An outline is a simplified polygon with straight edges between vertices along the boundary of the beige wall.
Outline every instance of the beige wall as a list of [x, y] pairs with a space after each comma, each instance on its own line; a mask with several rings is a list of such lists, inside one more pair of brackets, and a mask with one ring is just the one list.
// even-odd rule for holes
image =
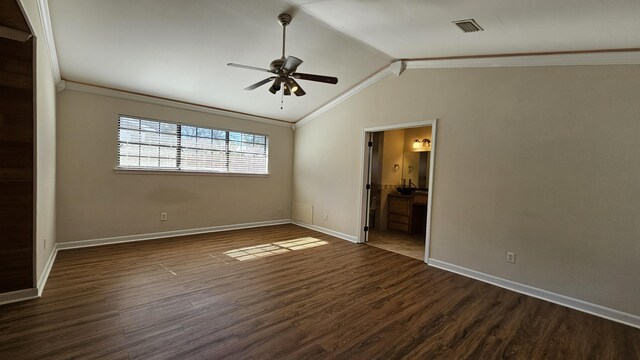
[[37, 167], [36, 172], [37, 176], [36, 203], [36, 242], [35, 246], [36, 258], [36, 282], [40, 276], [52, 251], [56, 240], [55, 235], [55, 214], [56, 146], [56, 98], [55, 86], [51, 66], [38, 11], [36, 0], [21, 0], [22, 4], [36, 37], [36, 85], [37, 89], [36, 100], [37, 104], [36, 111], [37, 127], [36, 131], [37, 143], [36, 157]]
[[[403, 151], [404, 139], [404, 130], [399, 130], [384, 131], [382, 158], [381, 185], [392, 185], [397, 186], [401, 184], [402, 174]], [[398, 166], [398, 170], [393, 170], [396, 163]]]
[[[640, 66], [561, 66], [553, 67], [409, 70], [399, 77], [389, 76], [316, 119], [296, 129], [294, 155], [294, 201], [308, 202], [330, 217], [323, 227], [358, 236], [361, 178], [362, 128], [438, 118], [433, 199], [433, 220], [431, 256], [439, 260], [633, 314], [640, 315], [640, 147], [637, 142], [640, 131]], [[517, 264], [505, 263], [505, 251], [517, 252]]]
[[[63, 242], [236, 224], [291, 218], [291, 192], [293, 135], [292, 128], [231, 118], [68, 90], [58, 93], [57, 241]], [[269, 136], [270, 176], [262, 177], [211, 175], [114, 173], [117, 162], [117, 128], [118, 114], [122, 114], [265, 134]], [[160, 212], [168, 212], [168, 221], [160, 221]]]

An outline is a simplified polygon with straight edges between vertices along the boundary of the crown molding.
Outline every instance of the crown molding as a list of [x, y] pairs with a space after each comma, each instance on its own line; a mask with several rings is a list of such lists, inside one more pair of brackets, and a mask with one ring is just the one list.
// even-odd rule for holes
[[391, 67], [394, 64], [387, 66], [368, 78], [361, 82], [324, 105], [296, 122], [295, 123], [296, 128], [301, 126], [307, 123], [333, 108], [358, 93], [381, 80], [387, 76], [393, 73]]
[[615, 51], [610, 52], [595, 52], [555, 54], [496, 56], [462, 58], [411, 60], [406, 60], [406, 69], [472, 68], [493, 67], [523, 67], [556, 66], [609, 65], [633, 65], [640, 64], [640, 51], [631, 51], [627, 52]]
[[44, 41], [47, 49], [55, 85], [60, 84], [61, 79], [61, 75], [53, 33], [51, 23], [50, 13], [49, 11], [48, 0], [37, 0], [37, 5], [40, 17], [43, 33]]
[[517, 54], [477, 56], [454, 58], [406, 59], [394, 61], [390, 65], [311, 113], [296, 122], [295, 127], [299, 127], [311, 121], [356, 94], [381, 80], [390, 74], [401, 75], [404, 70], [423, 69], [470, 68], [497, 67], [522, 67], [600, 65], [640, 65], [640, 49], [622, 50], [605, 51], [554, 53], [530, 54]]
[[127, 100], [140, 102], [164, 106], [193, 111], [228, 117], [249, 121], [264, 123], [272, 125], [291, 128], [292, 123], [285, 121], [251, 115], [195, 104], [188, 103], [174, 100], [120, 90], [63, 80], [64, 90], [69, 90], [112, 97]]

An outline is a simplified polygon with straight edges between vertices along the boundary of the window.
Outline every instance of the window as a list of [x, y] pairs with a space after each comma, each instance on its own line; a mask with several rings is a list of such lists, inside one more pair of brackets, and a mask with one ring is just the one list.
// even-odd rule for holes
[[268, 137], [264, 135], [254, 134], [228, 130], [214, 129], [199, 126], [176, 123], [171, 123], [125, 116], [120, 116], [118, 126], [118, 168], [123, 169], [146, 170], [165, 170], [195, 172], [226, 173], [255, 174], [268, 174]]

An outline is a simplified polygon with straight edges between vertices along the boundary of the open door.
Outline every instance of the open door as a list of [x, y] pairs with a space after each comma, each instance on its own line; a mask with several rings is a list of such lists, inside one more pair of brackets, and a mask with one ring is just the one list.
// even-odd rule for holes
[[362, 192], [361, 223], [359, 242], [428, 262], [431, 226], [432, 202], [434, 192], [433, 181], [435, 150], [436, 120], [397, 124], [363, 129], [362, 146]]
[[365, 191], [365, 203], [366, 205], [364, 211], [365, 220], [364, 233], [364, 242], [368, 242], [368, 237], [369, 231], [371, 224], [370, 225], [371, 195], [372, 188], [371, 179], [372, 170], [373, 148], [373, 133], [367, 131], [366, 136], [367, 140], [366, 157], [367, 160], [365, 165], [366, 171], [364, 191]]

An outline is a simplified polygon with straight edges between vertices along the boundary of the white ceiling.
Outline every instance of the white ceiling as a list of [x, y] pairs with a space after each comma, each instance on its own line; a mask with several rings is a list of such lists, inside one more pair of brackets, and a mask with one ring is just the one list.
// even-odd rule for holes
[[49, 3], [52, 25], [62, 77], [67, 80], [131, 91], [293, 122], [333, 99], [388, 64], [390, 58], [374, 48], [336, 31], [302, 11], [297, 11], [287, 30], [287, 55], [293, 55], [305, 61], [297, 68], [301, 72], [339, 77], [338, 85], [298, 81], [308, 95], [301, 97], [285, 97], [284, 110], [280, 110], [281, 92], [275, 95], [268, 92], [269, 84], [250, 92], [242, 89], [270, 76], [266, 73], [227, 67], [227, 62], [232, 62], [267, 68], [271, 61], [281, 57], [282, 29], [275, 18], [292, 5], [280, 0], [231, 1], [191, 0], [187, 1], [165, 0], [56, 0]]
[[[396, 59], [487, 54], [583, 50], [640, 47], [640, 0], [431, 0], [217, 0], [56, 0], [50, 2], [51, 19], [62, 76], [67, 80], [131, 91], [293, 122], [325, 104]], [[272, 60], [281, 57], [281, 29], [276, 20], [278, 13], [289, 10], [295, 16], [287, 31], [287, 55], [294, 55], [304, 60], [298, 71], [339, 77], [339, 85], [301, 82], [308, 95], [302, 97], [285, 97], [284, 110], [280, 109], [280, 93], [274, 96], [267, 91], [268, 85], [250, 92], [242, 88], [268, 77], [269, 74], [227, 67], [228, 61], [266, 68]], [[484, 32], [465, 34], [450, 22], [473, 17], [484, 28]]]
[[[387, 1], [363, 0], [296, 0], [307, 12], [338, 30], [362, 41], [397, 59], [402, 59], [507, 53], [544, 52], [623, 48], [635, 48], [640, 46], [640, 0], [391, 0]], [[463, 33], [452, 21], [474, 18], [486, 31], [474, 33]]]

